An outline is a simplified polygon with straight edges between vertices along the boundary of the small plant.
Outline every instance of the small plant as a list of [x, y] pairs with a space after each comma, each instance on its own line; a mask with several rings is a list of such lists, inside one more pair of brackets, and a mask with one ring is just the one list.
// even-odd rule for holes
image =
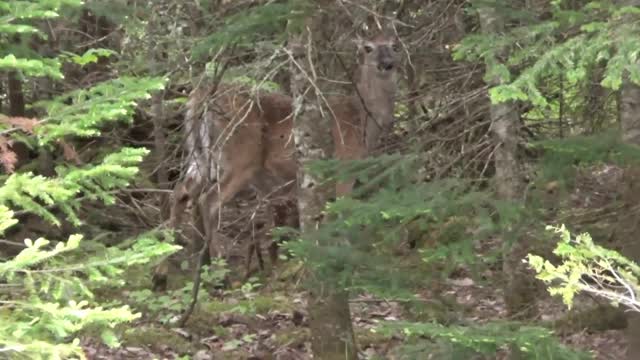
[[413, 347], [419, 347], [422, 354], [426, 352], [431, 354], [445, 350], [448, 354], [447, 358], [472, 358], [472, 354], [483, 354], [487, 356], [492, 356], [506, 349], [520, 349], [519, 359], [555, 359], [574, 360], [591, 359], [590, 355], [586, 353], [572, 350], [561, 343], [549, 329], [513, 322], [492, 322], [484, 324], [470, 325], [453, 325], [447, 326], [435, 323], [386, 322], [374, 330], [386, 336], [392, 336], [401, 333], [408, 340], [414, 343]]
[[[185, 283], [182, 287], [174, 290], [170, 290], [167, 294], [158, 296], [148, 289], [144, 289], [133, 291], [129, 294], [129, 298], [137, 309], [144, 310], [147, 315], [157, 317], [158, 321], [164, 324], [168, 324], [180, 314], [188, 306], [192, 299], [193, 282], [190, 281]], [[203, 266], [202, 275], [202, 286], [209, 287], [214, 287], [221, 284], [228, 271], [225, 260], [220, 259], [216, 259], [211, 266]]]
[[[100, 135], [106, 125], [122, 122], [131, 124], [134, 112], [140, 101], [150, 98], [152, 93], [165, 87], [166, 78], [119, 77], [54, 96], [47, 100], [24, 104], [35, 113], [33, 118], [0, 114], [0, 162], [5, 171], [0, 184], [0, 235], [17, 223], [16, 212], [37, 216], [53, 226], [60, 226], [62, 215], [74, 226], [82, 225], [81, 211], [83, 200], [100, 201], [106, 205], [112, 205], [118, 200], [117, 191], [128, 186], [139, 177], [139, 164], [150, 151], [139, 147], [125, 147], [101, 152], [96, 161], [80, 162], [78, 155], [68, 143], [78, 138], [88, 138]], [[99, 334], [104, 344], [118, 346], [115, 326], [140, 318], [127, 306], [107, 305], [96, 300], [93, 292], [97, 287], [106, 285], [117, 287], [124, 285], [123, 274], [129, 267], [145, 263], [176, 251], [178, 247], [157, 240], [162, 234], [154, 233], [144, 234], [120, 246], [104, 247], [94, 253], [81, 234], [75, 233], [62, 241], [47, 240], [43, 237], [24, 239], [25, 249], [12, 259], [0, 261], [0, 282], [4, 291], [0, 292], [0, 357], [14, 359], [42, 359], [85, 358], [79, 339], [89, 331]], [[79, 0], [52, 1], [35, 0], [0, 2], [0, 69], [5, 73], [15, 72], [17, 81], [23, 82], [40, 77], [48, 77], [52, 88], [65, 88], [54, 83], [64, 78], [62, 63], [67, 62], [81, 67], [113, 54], [112, 50], [90, 49], [83, 54], [66, 53], [56, 57], [46, 57], [20, 45], [31, 43], [30, 37], [48, 38], [43, 32], [43, 21], [65, 17], [84, 4]], [[56, 144], [67, 145], [64, 162], [55, 163], [55, 172], [47, 176], [29, 171], [29, 166], [19, 166], [17, 156], [9, 145], [16, 141], [24, 142], [33, 150], [53, 150]]]
[[252, 277], [247, 280], [248, 281], [241, 286], [240, 291], [245, 298], [248, 299], [254, 299], [256, 294], [255, 293], [261, 286], [257, 277]]
[[[16, 359], [25, 358], [34, 359], [65, 358], [71, 356], [84, 357], [80, 344], [79, 333], [90, 328], [99, 331], [101, 339], [109, 346], [117, 346], [119, 343], [114, 331], [116, 325], [134, 320], [140, 317], [140, 313], [135, 313], [127, 306], [106, 306], [95, 302], [90, 286], [108, 278], [108, 274], [119, 274], [130, 264], [148, 262], [156, 256], [163, 256], [176, 250], [171, 245], [161, 242], [153, 242], [148, 239], [141, 241], [145, 246], [138, 246], [135, 251], [124, 251], [120, 257], [112, 257], [104, 253], [101, 258], [89, 257], [77, 262], [73, 262], [74, 254], [78, 252], [83, 236], [73, 235], [65, 242], [58, 242], [55, 246], [50, 247], [51, 242], [41, 238], [35, 241], [25, 240], [26, 248], [12, 260], [0, 262], [0, 281], [21, 290], [6, 301], [4, 296], [0, 296], [0, 353], [5, 353]], [[0, 217], [10, 219], [11, 212], [5, 209]]]
[[255, 301], [257, 293], [256, 292], [261, 285], [256, 277], [252, 277], [244, 284], [239, 289], [231, 292], [239, 292], [245, 301], [241, 302], [236, 306], [231, 309], [231, 312], [235, 312], [246, 315], [247, 314], [253, 314], [257, 313], [257, 309]]
[[223, 351], [230, 351], [238, 349], [241, 345], [248, 344], [254, 341], [256, 336], [255, 334], [246, 334], [240, 338], [227, 341], [225, 343], [222, 348]]
[[548, 284], [548, 291], [553, 295], [560, 295], [568, 308], [572, 308], [574, 296], [582, 291], [609, 300], [615, 305], [621, 304], [634, 311], [640, 311], [640, 302], [637, 297], [640, 293], [638, 280], [640, 276], [640, 267], [636, 264], [615, 251], [604, 248], [595, 244], [589, 234], [585, 233], [574, 236], [563, 225], [559, 227], [548, 227], [546, 228], [560, 234], [561, 238], [553, 253], [561, 258], [561, 263], [557, 266], [537, 255], [528, 254], [527, 261], [537, 274], [537, 278]]

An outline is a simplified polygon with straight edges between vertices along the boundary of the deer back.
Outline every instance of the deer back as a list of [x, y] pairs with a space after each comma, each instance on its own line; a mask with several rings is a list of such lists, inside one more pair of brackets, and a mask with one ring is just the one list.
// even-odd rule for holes
[[273, 188], [288, 182], [292, 184], [296, 176], [296, 166], [293, 140], [291, 136], [292, 124], [292, 99], [288, 96], [278, 93], [257, 92], [252, 94], [247, 87], [235, 85], [222, 85], [216, 92], [205, 114], [206, 121], [212, 125], [214, 157], [223, 171], [238, 172], [252, 172], [253, 176], [250, 185], [263, 194], [271, 192]]

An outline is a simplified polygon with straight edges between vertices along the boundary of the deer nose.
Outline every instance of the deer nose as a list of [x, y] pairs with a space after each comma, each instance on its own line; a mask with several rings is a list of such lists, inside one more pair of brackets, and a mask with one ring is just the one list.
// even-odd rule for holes
[[388, 71], [392, 69], [394, 65], [393, 62], [389, 61], [381, 61], [378, 65], [378, 70], [383, 71]]

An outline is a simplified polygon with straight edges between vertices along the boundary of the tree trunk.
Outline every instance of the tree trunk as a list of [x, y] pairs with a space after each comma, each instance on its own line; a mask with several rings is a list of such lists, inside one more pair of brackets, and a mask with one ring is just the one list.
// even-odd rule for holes
[[[315, 84], [317, 79], [307, 79], [316, 72], [311, 71], [312, 61], [306, 57], [317, 53], [311, 38], [322, 39], [316, 31], [322, 29], [323, 16], [318, 16], [324, 7], [321, 1], [317, 1], [318, 10], [314, 11], [314, 17], [306, 20], [304, 30], [290, 37], [290, 48], [295, 60], [291, 69], [291, 85], [294, 98], [294, 127], [293, 132], [297, 158], [300, 164], [298, 175], [298, 204], [302, 237], [310, 242], [310, 236], [323, 220], [322, 212], [327, 202], [334, 197], [334, 187], [330, 184], [323, 184], [322, 180], [307, 172], [305, 167], [309, 162], [328, 159], [332, 156], [334, 145], [330, 130], [330, 118], [326, 110], [323, 117], [319, 108], [323, 105], [318, 99], [317, 89], [310, 86], [312, 80]], [[357, 360], [357, 353], [351, 319], [347, 292], [338, 283], [336, 277], [328, 276], [313, 276], [308, 305], [314, 358], [325, 360]]]
[[[153, 95], [152, 102], [153, 131], [154, 141], [154, 148], [156, 168], [156, 175], [157, 185], [159, 189], [167, 189], [169, 181], [168, 171], [166, 163], [167, 158], [166, 153], [166, 143], [164, 105], [164, 91], [160, 90]], [[169, 206], [169, 195], [164, 193], [160, 195], [160, 204], [161, 219], [164, 220], [169, 218], [170, 207]]]
[[[0, 77], [0, 94], [5, 94], [5, 88], [4, 79], [1, 79]], [[0, 98], [0, 114], [4, 114], [5, 113], [4, 108], [4, 96]]]
[[[619, 117], [622, 131], [622, 140], [629, 144], [640, 146], [640, 86], [631, 82], [627, 74], [625, 74], [620, 95]], [[637, 359], [640, 352], [640, 314], [629, 311], [628, 314], [627, 340], [628, 344], [627, 351], [627, 359], [632, 360]], [[640, 243], [634, 235], [631, 235], [625, 242], [622, 253], [631, 260], [637, 263], [640, 262]], [[620, 6], [640, 6], [640, 0], [619, 0]], [[631, 219], [637, 227], [639, 219]]]
[[[622, 87], [620, 98], [621, 103], [620, 110], [620, 121], [622, 129], [622, 137], [623, 141], [629, 144], [640, 146], [640, 111], [640, 86], [637, 85], [626, 79]], [[628, 344], [627, 353], [627, 359], [632, 360], [636, 360], [640, 351], [640, 314], [629, 311], [628, 315], [627, 340]], [[635, 233], [632, 233], [625, 239], [622, 253], [631, 260], [640, 263], [640, 242], [636, 238]], [[637, 225], [639, 220], [636, 214], [629, 214], [636, 219], [627, 219], [632, 222], [631, 226]], [[630, 173], [634, 170], [627, 169]]]
[[[167, 163], [167, 155], [166, 124], [164, 102], [165, 90], [159, 90], [152, 95], [151, 104], [151, 113], [153, 128], [152, 132], [154, 141], [153, 158], [154, 170], [158, 189], [167, 189], [169, 185], [169, 175]], [[162, 45], [153, 42], [149, 45], [148, 52], [151, 73], [155, 76], [165, 73], [163, 66], [163, 49]], [[169, 219], [170, 211], [170, 197], [168, 193], [159, 193], [160, 217], [161, 221]], [[153, 15], [148, 25], [148, 32], [153, 38], [161, 26], [160, 22], [157, 15]]]
[[21, 79], [18, 78], [18, 74], [15, 72], [10, 72], [8, 75], [8, 88], [9, 110], [9, 115], [14, 116], [25, 116], [25, 102]]
[[[523, 192], [523, 185], [521, 167], [518, 158], [518, 136], [520, 120], [518, 108], [514, 102], [509, 101], [491, 105], [490, 114], [492, 122], [491, 129], [494, 139], [498, 146], [494, 157], [496, 172], [495, 178], [497, 194], [500, 199], [517, 202], [521, 199]], [[535, 315], [535, 307], [532, 303], [534, 286], [533, 277], [527, 275], [525, 266], [521, 260], [528, 254], [528, 245], [525, 239], [517, 239], [514, 244], [507, 245], [506, 238], [515, 234], [504, 233], [505, 239], [503, 266], [503, 272], [505, 279], [504, 297], [508, 312], [512, 317], [521, 318], [527, 318]], [[486, 7], [479, 10], [480, 20], [483, 31], [487, 33], [495, 33], [503, 31], [504, 25], [499, 13], [492, 8]], [[490, 84], [495, 86], [501, 84], [501, 78], [490, 79]]]
[[622, 138], [625, 143], [636, 145], [640, 145], [640, 118], [639, 114], [640, 108], [640, 86], [637, 85], [626, 79], [625, 80], [621, 89], [620, 121], [622, 130]]
[[588, 133], [592, 134], [596, 134], [603, 128], [603, 124], [606, 120], [607, 116], [606, 109], [606, 100], [610, 91], [600, 84], [604, 78], [605, 64], [598, 64], [595, 65], [592, 71], [591, 78], [585, 94], [585, 103], [582, 117], [585, 124], [589, 124]]

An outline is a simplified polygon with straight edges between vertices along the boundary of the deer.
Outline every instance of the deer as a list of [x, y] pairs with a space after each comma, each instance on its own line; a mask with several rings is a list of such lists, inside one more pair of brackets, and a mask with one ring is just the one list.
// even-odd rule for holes
[[[187, 168], [185, 177], [173, 190], [169, 223], [169, 227], [174, 229], [178, 226], [189, 203], [193, 206], [195, 226], [203, 237], [202, 261], [207, 262], [213, 257], [223, 256], [224, 252], [220, 243], [216, 240], [217, 226], [221, 208], [242, 190], [251, 187], [257, 191], [259, 199], [274, 193], [289, 198], [296, 187], [296, 176], [299, 165], [296, 160], [292, 133], [293, 123], [293, 98], [279, 92], [260, 92], [253, 96], [246, 87], [228, 84], [200, 86], [193, 90], [186, 105], [187, 154]], [[354, 92], [349, 95], [335, 96], [326, 98], [333, 119], [331, 133], [335, 143], [334, 156], [340, 160], [356, 160], [365, 158], [378, 144], [382, 134], [390, 130], [394, 123], [395, 96], [397, 87], [397, 69], [400, 52], [399, 42], [396, 37], [381, 33], [368, 39], [357, 37], [357, 67], [354, 74]], [[349, 180], [336, 183], [336, 197], [345, 196], [352, 192], [356, 180]], [[215, 176], [215, 164], [223, 170], [216, 185], [211, 185]], [[153, 282], [166, 280], [166, 273], [157, 270]], [[269, 250], [273, 262], [277, 256], [277, 245], [274, 241]], [[258, 254], [258, 260], [262, 268], [262, 257]], [[273, 219], [272, 209], [267, 217]]]

